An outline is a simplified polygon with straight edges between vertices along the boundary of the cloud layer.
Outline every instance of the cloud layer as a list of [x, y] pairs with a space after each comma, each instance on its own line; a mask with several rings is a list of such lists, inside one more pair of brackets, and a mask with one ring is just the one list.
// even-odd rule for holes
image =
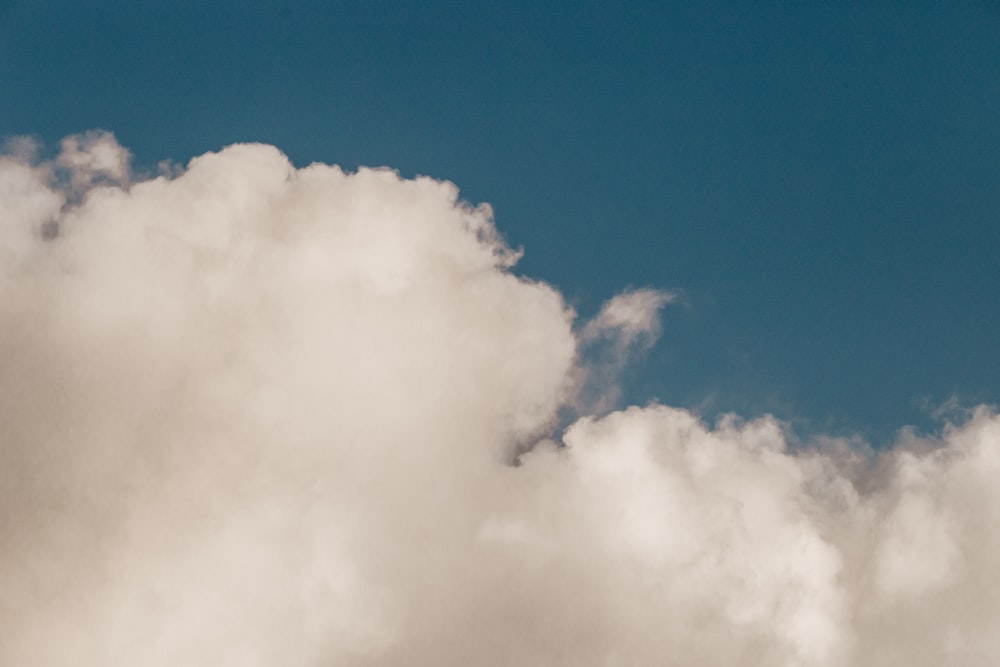
[[29, 142], [18, 142], [0, 164], [0, 661], [15, 665], [241, 666], [386, 665], [991, 665], [1000, 662], [1000, 535], [1000, 417], [982, 407], [932, 440], [903, 432], [896, 448], [879, 454], [834, 438], [793, 446], [778, 421], [727, 418], [710, 427], [685, 410], [655, 405], [582, 418], [557, 434], [558, 414], [599, 379], [598, 396], [615, 396], [613, 373], [584, 367], [584, 347], [605, 344], [611, 367], [655, 339], [668, 293], [639, 289], [613, 298], [593, 321], [581, 324], [552, 287], [517, 277], [510, 270], [517, 257], [496, 233], [489, 208], [465, 205], [452, 184], [367, 168], [351, 174], [320, 163], [296, 170], [274, 147], [242, 144], [196, 158], [181, 172], [147, 179], [130, 175], [127, 152], [104, 132], [67, 138], [58, 157], [40, 162]]

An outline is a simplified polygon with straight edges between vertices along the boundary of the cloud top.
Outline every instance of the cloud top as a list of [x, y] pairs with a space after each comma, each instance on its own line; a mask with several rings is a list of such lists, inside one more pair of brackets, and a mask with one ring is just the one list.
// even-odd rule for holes
[[239, 145], [195, 158], [181, 173], [137, 180], [128, 168], [128, 153], [106, 132], [65, 139], [58, 157], [43, 163], [24, 144], [0, 161], [0, 640], [0, 663], [40, 665], [560, 665], [769, 665], [780, 666], [994, 664], [999, 660], [1000, 579], [994, 566], [1000, 556], [1000, 417], [981, 407], [934, 439], [903, 432], [898, 447], [875, 455], [834, 439], [790, 448], [784, 425], [769, 417], [746, 423], [731, 416], [710, 427], [688, 411], [659, 405], [584, 416], [557, 434], [557, 414], [602, 374], [582, 372], [590, 346], [607, 345], [614, 364], [655, 341], [669, 293], [647, 289], [621, 293], [581, 327], [556, 290], [510, 272], [517, 256], [501, 241], [488, 206], [469, 207], [452, 184], [373, 168], [351, 173], [319, 163], [298, 170], [273, 146]]

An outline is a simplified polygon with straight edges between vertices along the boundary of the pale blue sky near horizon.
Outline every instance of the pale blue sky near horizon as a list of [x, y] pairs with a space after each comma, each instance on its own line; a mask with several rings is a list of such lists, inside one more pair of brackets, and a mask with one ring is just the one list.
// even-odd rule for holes
[[112, 131], [143, 166], [191, 157], [241, 140], [276, 144], [297, 164], [383, 165], [454, 181], [468, 200], [493, 204], [498, 227], [512, 245], [526, 250], [517, 271], [557, 286], [584, 317], [623, 288], [650, 286], [679, 291], [682, 302], [663, 311], [663, 339], [627, 373], [625, 402], [693, 406], [709, 419], [728, 410], [750, 417], [770, 411], [809, 432], [859, 433], [883, 443], [905, 423], [933, 429], [929, 411], [954, 396], [963, 405], [1000, 401], [1000, 4], [993, 2], [833, 3], [639, 2], [264, 1], [249, 3], [0, 0], [0, 136], [34, 134], [51, 147], [66, 135], [98, 127]]

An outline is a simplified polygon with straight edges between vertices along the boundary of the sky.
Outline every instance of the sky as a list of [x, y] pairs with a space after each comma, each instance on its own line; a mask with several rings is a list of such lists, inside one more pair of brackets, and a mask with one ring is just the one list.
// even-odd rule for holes
[[1000, 10], [989, 2], [911, 3], [904, 9], [887, 3], [627, 3], [273, 2], [100, 2], [7, 2], [0, 3], [0, 134], [36, 136], [51, 146], [70, 134], [98, 128], [114, 132], [139, 166], [178, 161], [243, 140], [275, 144], [300, 166], [317, 160], [350, 168], [381, 165], [455, 182], [467, 201], [492, 204], [501, 233], [525, 254], [517, 271], [558, 286], [580, 313], [590, 315], [621, 286], [661, 288], [684, 294], [667, 313], [661, 342], [631, 372], [625, 403], [656, 401], [697, 408], [709, 418], [731, 410], [750, 417], [770, 412], [814, 431], [856, 432], [886, 442], [902, 424], [939, 428], [927, 413], [954, 397], [963, 405], [1000, 401], [1000, 272], [996, 259], [1000, 243], [1000, 133]]
[[915, 3], [908, 7], [711, 3], [255, 3], [0, 2], [0, 582], [0, 663], [45, 667], [505, 665], [757, 665], [771, 667], [992, 665], [1000, 663], [1000, 486], [997, 273], [1000, 138], [992, 126], [1000, 99], [1000, 10], [988, 3]]

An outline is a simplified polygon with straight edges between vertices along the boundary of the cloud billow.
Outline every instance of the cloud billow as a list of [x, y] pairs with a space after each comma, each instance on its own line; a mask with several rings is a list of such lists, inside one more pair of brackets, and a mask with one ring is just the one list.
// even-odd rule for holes
[[613, 298], [593, 321], [579, 326], [558, 291], [510, 272], [517, 258], [494, 229], [490, 208], [465, 205], [452, 184], [373, 168], [350, 173], [320, 163], [297, 169], [273, 146], [237, 145], [196, 158], [180, 172], [144, 179], [130, 174], [127, 152], [106, 132], [68, 138], [55, 159], [41, 162], [30, 143], [16, 141], [0, 166], [0, 663], [16, 665], [566, 665], [773, 665], [778, 666], [994, 664], [1000, 661], [1000, 574], [1000, 486], [1000, 417], [982, 407], [932, 440], [904, 432], [896, 448], [876, 455], [832, 438], [790, 448], [783, 425], [772, 418], [707, 425], [686, 410], [656, 405], [582, 417], [558, 434], [559, 412], [586, 392], [617, 397], [616, 372], [587, 369], [586, 347], [605, 345], [605, 366], [616, 368], [655, 339], [667, 292], [636, 289]]

